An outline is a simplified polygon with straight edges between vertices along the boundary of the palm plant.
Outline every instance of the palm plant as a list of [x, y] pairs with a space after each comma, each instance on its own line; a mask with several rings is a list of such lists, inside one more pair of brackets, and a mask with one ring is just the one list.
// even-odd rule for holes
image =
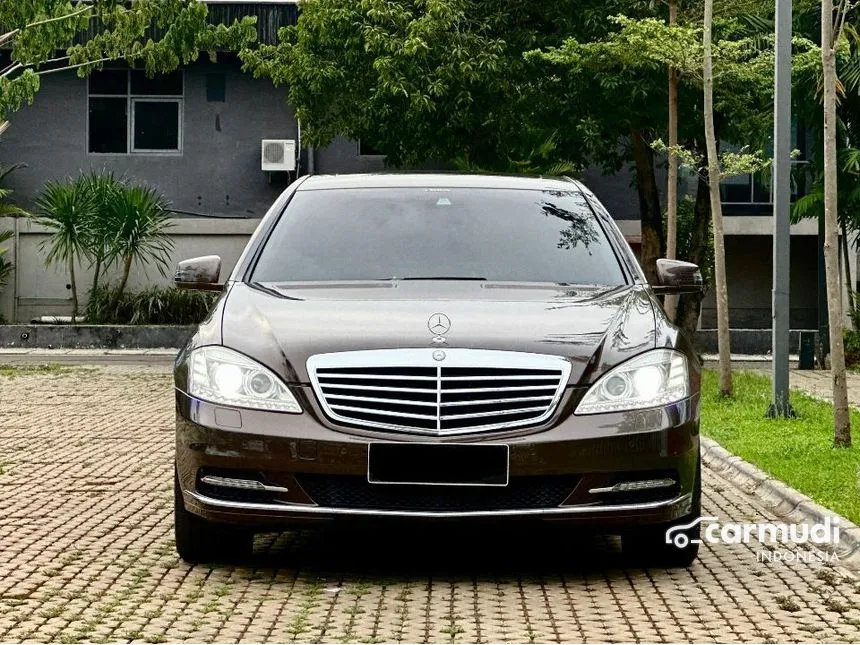
[[107, 228], [110, 232], [107, 262], [118, 261], [122, 266], [122, 276], [114, 295], [114, 303], [120, 299], [127, 283], [132, 265], [137, 262], [145, 267], [154, 264], [161, 275], [166, 277], [174, 242], [167, 231], [171, 225], [169, 221], [169, 202], [153, 187], [120, 185], [118, 194], [109, 202], [106, 215], [107, 221]]
[[52, 231], [49, 238], [42, 243], [41, 248], [47, 251], [46, 260], [47, 264], [66, 264], [68, 268], [72, 295], [72, 322], [75, 322], [78, 312], [78, 301], [75, 271], [75, 263], [89, 255], [92, 214], [94, 203], [92, 195], [80, 181], [69, 181], [64, 183], [49, 181], [35, 201], [39, 214], [34, 217], [35, 221]]
[[113, 235], [111, 228], [112, 203], [123, 196], [123, 178], [117, 179], [112, 171], [104, 170], [102, 171], [91, 171], [80, 176], [76, 181], [80, 183], [83, 189], [89, 192], [94, 202], [91, 214], [90, 228], [91, 234], [88, 240], [88, 250], [93, 262], [93, 277], [90, 294], [97, 293], [102, 272], [111, 253], [111, 242]]
[[17, 164], [5, 165], [0, 164], [0, 218], [5, 217], [11, 217], [28, 216], [27, 212], [13, 204], [5, 202], [13, 191], [1, 186], [11, 173], [27, 165], [23, 163], [15, 163]]
[[[5, 247], [0, 246], [0, 288], [2, 288], [7, 282], [13, 268], [12, 263], [5, 259], [5, 253], [9, 250]], [[0, 231], [0, 245], [1, 245], [11, 239], [14, 235], [13, 231], [9, 230], [4, 231]]]
[[[4, 187], [3, 189], [2, 184], [11, 173], [27, 164], [18, 163], [6, 166], [0, 165], [0, 218], [25, 216], [29, 214], [18, 206], [6, 202], [13, 190]], [[6, 284], [13, 269], [13, 264], [5, 258], [8, 248], [0, 246], [0, 288]], [[14, 232], [9, 230], [4, 231], [0, 231], [0, 245], [8, 241], [14, 237]]]

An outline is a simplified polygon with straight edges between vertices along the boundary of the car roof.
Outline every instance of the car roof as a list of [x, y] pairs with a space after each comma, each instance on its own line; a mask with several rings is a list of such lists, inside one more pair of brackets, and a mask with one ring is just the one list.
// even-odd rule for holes
[[297, 189], [298, 191], [313, 190], [366, 188], [393, 188], [416, 187], [439, 188], [497, 188], [527, 190], [560, 190], [569, 191], [579, 184], [569, 178], [546, 177], [534, 177], [517, 175], [468, 174], [444, 173], [371, 173], [363, 174], [311, 175]]

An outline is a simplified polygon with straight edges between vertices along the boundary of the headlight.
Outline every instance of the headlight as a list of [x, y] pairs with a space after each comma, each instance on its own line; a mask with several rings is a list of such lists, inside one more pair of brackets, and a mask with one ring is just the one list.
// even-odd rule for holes
[[588, 391], [577, 407], [575, 414], [589, 414], [650, 408], [679, 401], [691, 395], [686, 357], [678, 351], [667, 349], [657, 349], [641, 355], [614, 368], [602, 376]]
[[191, 396], [214, 403], [243, 407], [294, 413], [302, 413], [301, 407], [284, 383], [267, 368], [253, 360], [228, 348], [216, 346], [206, 346], [194, 350], [190, 353], [188, 377], [188, 391]]

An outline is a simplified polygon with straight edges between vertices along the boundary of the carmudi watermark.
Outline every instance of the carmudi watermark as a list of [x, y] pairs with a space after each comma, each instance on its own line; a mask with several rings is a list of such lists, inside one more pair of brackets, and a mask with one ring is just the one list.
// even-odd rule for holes
[[[684, 548], [691, 543], [730, 544], [759, 544], [766, 547], [757, 552], [757, 560], [771, 562], [783, 561], [788, 562], [838, 562], [838, 555], [821, 547], [834, 546], [839, 543], [840, 535], [839, 518], [826, 517], [823, 522], [811, 524], [807, 523], [792, 523], [762, 522], [754, 523], [720, 522], [719, 518], [712, 516], [703, 516], [687, 524], [674, 526], [667, 529], [665, 540], [667, 544], [673, 544], [679, 548]], [[687, 531], [701, 524], [700, 538], [691, 538]]]

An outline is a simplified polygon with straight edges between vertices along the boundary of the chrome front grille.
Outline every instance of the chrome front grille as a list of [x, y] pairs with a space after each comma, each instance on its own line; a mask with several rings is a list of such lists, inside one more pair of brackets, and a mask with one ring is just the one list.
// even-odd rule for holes
[[506, 351], [459, 349], [427, 349], [370, 350], [317, 355], [308, 359], [308, 371], [316, 394], [326, 414], [333, 420], [357, 426], [433, 435], [447, 435], [535, 425], [549, 418], [558, 404], [570, 374], [570, 363], [562, 357]]

